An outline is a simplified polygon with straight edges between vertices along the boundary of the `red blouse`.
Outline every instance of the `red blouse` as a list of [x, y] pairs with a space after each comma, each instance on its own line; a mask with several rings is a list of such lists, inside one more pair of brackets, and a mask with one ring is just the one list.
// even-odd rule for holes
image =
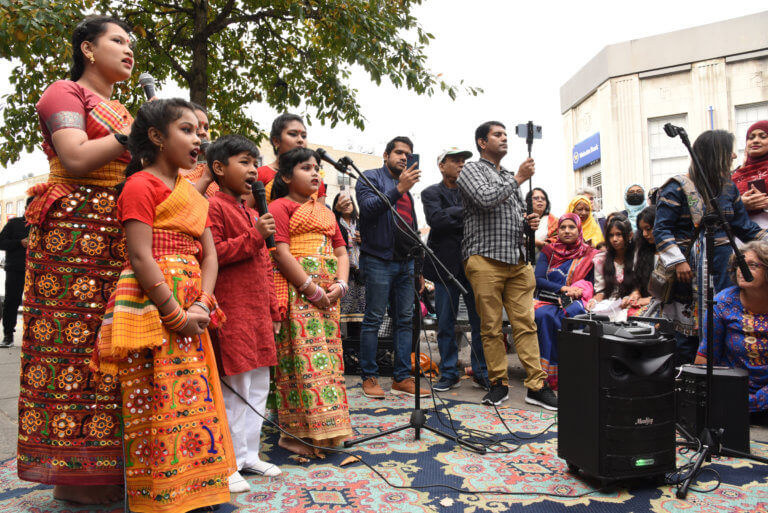
[[[172, 192], [162, 180], [145, 171], [139, 171], [128, 178], [117, 201], [118, 213], [118, 220], [122, 223], [128, 220], [138, 220], [153, 227], [156, 206], [163, 202]], [[210, 209], [206, 227], [211, 227]]]
[[[301, 205], [285, 197], [274, 200], [269, 205], [269, 211], [274, 217], [276, 226], [275, 241], [290, 244], [290, 240], [289, 225], [291, 216]], [[332, 238], [332, 246], [334, 249], [338, 247], [347, 247], [337, 222], [335, 232]]]
[[212, 233], [218, 257], [219, 271], [215, 289], [216, 298], [227, 317], [226, 323], [220, 328], [211, 332], [214, 347], [221, 374], [232, 375], [261, 367], [276, 365], [277, 361], [272, 321], [280, 321], [277, 306], [271, 260], [264, 240], [255, 227], [258, 213], [224, 192], [218, 191], [209, 201], [209, 218], [212, 222]]

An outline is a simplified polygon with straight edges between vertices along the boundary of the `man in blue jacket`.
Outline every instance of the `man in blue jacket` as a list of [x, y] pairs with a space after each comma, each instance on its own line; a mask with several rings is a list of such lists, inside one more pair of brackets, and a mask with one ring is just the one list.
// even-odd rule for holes
[[[430, 227], [428, 245], [443, 264], [461, 283], [468, 293], [463, 296], [471, 329], [471, 361], [475, 385], [487, 391], [490, 387], [481, 338], [480, 318], [477, 314], [473, 292], [464, 272], [460, 249], [463, 235], [464, 211], [461, 195], [456, 183], [466, 160], [472, 156], [472, 152], [452, 148], [442, 152], [436, 161], [443, 177], [441, 182], [425, 189], [421, 195], [426, 221]], [[440, 356], [440, 379], [433, 387], [437, 392], [459, 387], [458, 356], [458, 346], [455, 335], [455, 326], [460, 294], [459, 289], [427, 258], [424, 265], [424, 277], [434, 282], [438, 327], [437, 339]]]
[[[358, 180], [356, 187], [356, 195], [360, 212], [361, 255], [360, 266], [366, 289], [366, 307], [360, 333], [360, 364], [363, 382], [363, 392], [367, 397], [384, 399], [384, 392], [377, 382], [378, 369], [376, 355], [378, 343], [378, 332], [388, 305], [393, 321], [393, 335], [395, 351], [394, 378], [391, 390], [393, 394], [416, 395], [415, 379], [411, 377], [412, 325], [415, 297], [414, 257], [411, 251], [417, 244], [395, 224], [402, 222], [391, 213], [387, 204], [362, 180]], [[378, 190], [382, 192], [407, 224], [416, 231], [417, 225], [414, 203], [410, 191], [419, 180], [420, 174], [416, 163], [406, 170], [407, 156], [413, 152], [413, 144], [409, 138], [400, 136], [390, 141], [383, 152], [384, 164], [382, 168], [365, 171], [364, 174]], [[417, 392], [424, 397], [430, 394], [428, 390], [421, 389]]]

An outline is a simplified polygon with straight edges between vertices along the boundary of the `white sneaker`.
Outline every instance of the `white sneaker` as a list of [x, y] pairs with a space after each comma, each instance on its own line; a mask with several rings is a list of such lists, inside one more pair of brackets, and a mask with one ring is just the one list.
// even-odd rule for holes
[[259, 460], [252, 463], [246, 463], [242, 469], [242, 472], [269, 477], [275, 477], [281, 474], [281, 470], [273, 464]]
[[243, 493], [252, 491], [251, 487], [247, 480], [237, 471], [230, 476], [229, 477], [229, 491], [232, 493]]

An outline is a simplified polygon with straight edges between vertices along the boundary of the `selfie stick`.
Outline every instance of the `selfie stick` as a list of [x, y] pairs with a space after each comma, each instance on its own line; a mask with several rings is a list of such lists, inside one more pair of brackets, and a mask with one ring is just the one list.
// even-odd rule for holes
[[[517, 125], [517, 134], [521, 137], [525, 137], [528, 151], [528, 158], [531, 158], [532, 147], [536, 131], [540, 136], [536, 138], [541, 138], [541, 127], [534, 125], [531, 120], [526, 124]], [[528, 226], [524, 229], [527, 236], [526, 249], [527, 261], [535, 266], [535, 232]], [[532, 198], [532, 178], [529, 178], [529, 194]], [[525, 212], [528, 214], [532, 213], [532, 199], [530, 204]]]

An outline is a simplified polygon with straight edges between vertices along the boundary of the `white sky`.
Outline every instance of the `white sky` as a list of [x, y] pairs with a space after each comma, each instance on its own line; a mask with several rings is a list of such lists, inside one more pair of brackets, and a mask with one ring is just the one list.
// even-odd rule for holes
[[[315, 124], [309, 128], [309, 141], [381, 155], [386, 141], [397, 135], [408, 135], [414, 140], [416, 152], [421, 155], [422, 180], [417, 191], [441, 179], [434, 162], [442, 147], [459, 146], [474, 151], [473, 130], [483, 121], [494, 119], [505, 123], [511, 133], [509, 154], [503, 163], [509, 168], [516, 169], [526, 152], [524, 140], [514, 137], [514, 126], [531, 120], [543, 126], [543, 139], [534, 142], [533, 155], [537, 162], [537, 172], [532, 183], [547, 189], [554, 204], [553, 212], [561, 213], [570, 194], [557, 185], [570, 169], [570, 162], [564, 162], [559, 92], [560, 86], [606, 45], [737, 17], [765, 10], [760, 5], [659, 0], [636, 2], [585, 0], [578, 2], [521, 2], [505, 0], [428, 0], [414, 12], [423, 27], [436, 36], [427, 49], [430, 69], [452, 83], [461, 80], [485, 90], [479, 97], [461, 96], [453, 103], [447, 96], [423, 97], [385, 85], [378, 87], [368, 81], [364, 73], [355, 73], [353, 85], [359, 92], [359, 101], [367, 120], [365, 132], [341, 125], [333, 129]], [[24, 173], [45, 171], [48, 167], [40, 151], [24, 157], [5, 171], [0, 183], [16, 180]], [[254, 105], [248, 110], [263, 128], [268, 128], [276, 112], [261, 105]], [[0, 95], [8, 93], [7, 62], [0, 62]], [[180, 91], [166, 86], [159, 96], [184, 95]], [[141, 63], [137, 63], [136, 72], [142, 71]]]

